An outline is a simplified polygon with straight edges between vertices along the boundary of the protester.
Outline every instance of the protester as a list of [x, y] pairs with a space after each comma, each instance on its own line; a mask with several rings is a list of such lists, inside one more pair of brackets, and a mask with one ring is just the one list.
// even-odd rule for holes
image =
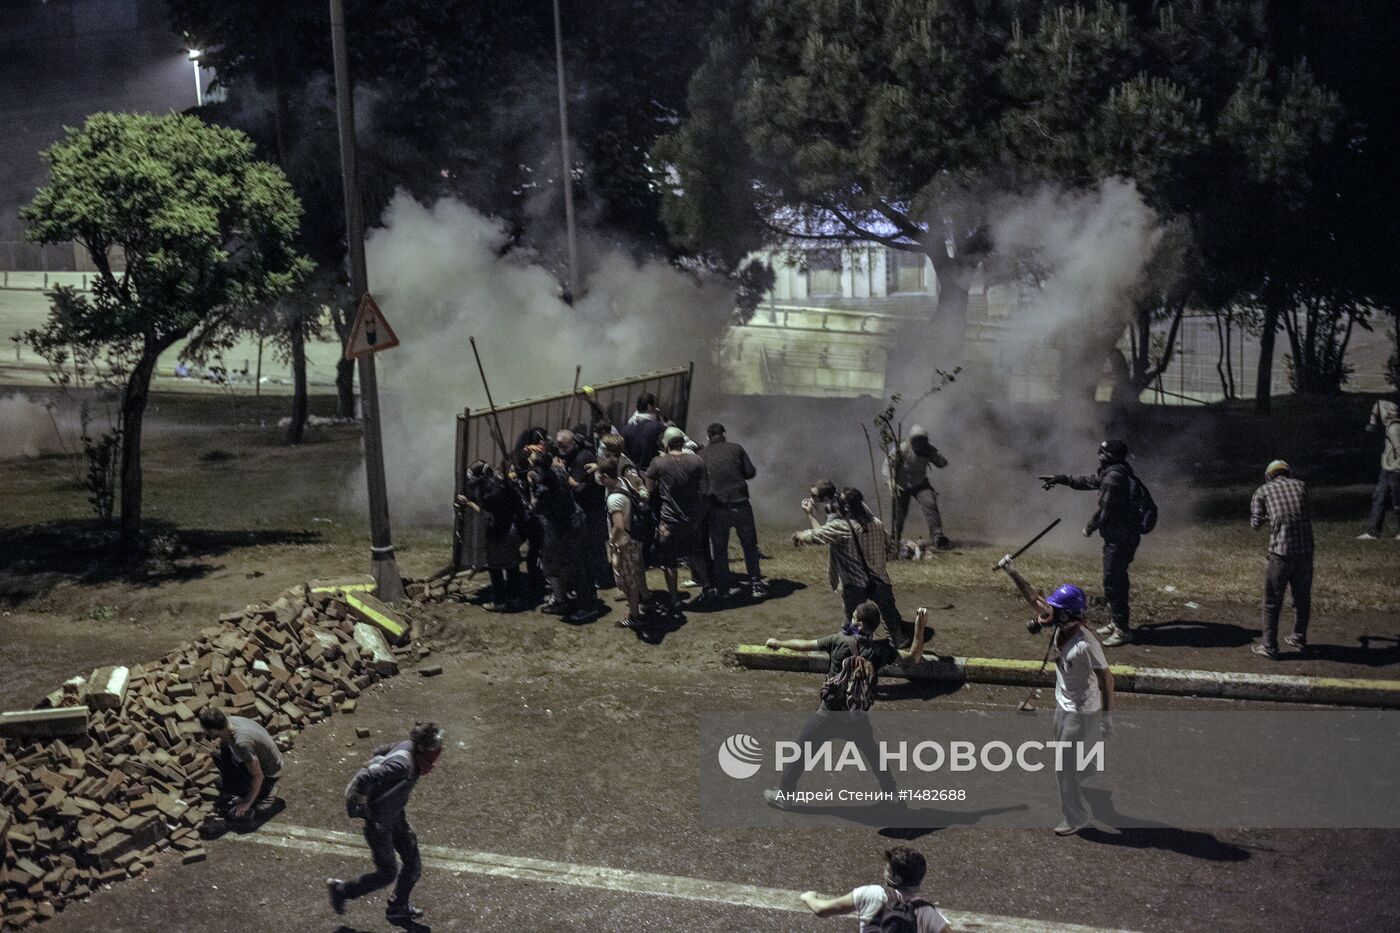
[[[352, 817], [364, 819], [363, 834], [376, 868], [352, 881], [333, 878], [326, 880], [330, 903], [336, 914], [343, 914], [346, 903], [394, 883], [396, 888], [386, 907], [386, 918], [391, 922], [415, 921], [424, 911], [410, 905], [410, 895], [421, 874], [422, 865], [416, 835], [406, 815], [405, 807], [418, 779], [432, 771], [443, 749], [443, 733], [435, 723], [415, 723], [407, 740], [383, 745], [375, 749], [373, 756], [354, 776], [345, 791], [347, 811]], [[395, 858], [403, 860], [401, 869]]]
[[644, 549], [654, 531], [649, 507], [641, 491], [625, 477], [619, 475], [620, 464], [614, 456], [606, 455], [598, 461], [594, 476], [596, 481], [606, 492], [606, 508], [609, 524], [608, 550], [616, 584], [626, 599], [629, 613], [617, 623], [621, 627], [637, 629], [642, 623], [642, 603], [647, 594]]
[[792, 534], [793, 546], [828, 544], [828, 574], [830, 585], [842, 597], [842, 618], [848, 618], [858, 604], [868, 599], [877, 604], [885, 621], [888, 633], [896, 645], [903, 644], [902, 620], [887, 573], [888, 537], [882, 522], [869, 511], [859, 490], [847, 487], [841, 490], [832, 503], [833, 513], [822, 514], [822, 506], [816, 498], [805, 499], [802, 504], [812, 527]]
[[952, 927], [936, 906], [918, 896], [918, 890], [926, 874], [926, 860], [922, 854], [907, 846], [898, 846], [884, 851], [885, 866], [882, 883], [857, 887], [848, 894], [833, 898], [826, 898], [813, 891], [804, 892], [800, 899], [816, 916], [824, 918], [855, 913], [859, 921], [859, 933], [882, 933], [887, 930], [903, 933], [951, 933]]
[[[1383, 536], [1385, 518], [1388, 510], [1393, 510], [1400, 520], [1400, 408], [1394, 400], [1377, 400], [1371, 410], [1367, 426], [1368, 431], [1382, 433], [1384, 441], [1381, 457], [1379, 477], [1374, 491], [1367, 530], [1358, 536], [1358, 540], [1375, 540]], [[1400, 541], [1400, 533], [1396, 533], [1395, 539]]]
[[259, 803], [275, 798], [275, 790], [283, 764], [281, 754], [271, 736], [259, 723], [241, 716], [228, 716], [216, 707], [208, 706], [200, 710], [198, 720], [206, 738], [217, 743], [213, 758], [219, 775], [219, 795], [215, 801], [216, 815], [242, 823], [251, 821]]
[[[840, 738], [854, 743], [876, 774], [881, 789], [888, 792], [896, 791], [893, 775], [878, 766], [877, 747], [866, 712], [870, 706], [880, 670], [894, 661], [918, 662], [923, 656], [927, 608], [916, 610], [913, 643], [908, 650], [897, 649], [889, 640], [874, 638], [881, 621], [880, 609], [874, 602], [866, 601], [856, 606], [848, 621], [839, 632], [817, 639], [767, 639], [764, 645], [771, 650], [787, 650], [803, 652], [825, 652], [829, 659], [828, 677], [822, 688], [820, 705], [804, 726], [796, 740], [799, 746]], [[784, 767], [779, 788], [765, 791], [765, 799], [776, 808], [786, 808], [801, 778], [801, 763], [795, 761]]]
[[591, 478], [597, 455], [581, 444], [573, 432], [561, 431], [556, 434], [555, 443], [560, 465], [565, 471], [567, 483], [584, 515], [583, 534], [584, 551], [582, 559], [596, 589], [611, 589], [614, 581], [607, 554], [608, 524], [604, 490]]
[[678, 566], [684, 562], [702, 587], [702, 594], [696, 602], [697, 607], [711, 604], [719, 598], [710, 579], [708, 542], [703, 535], [707, 515], [710, 490], [708, 471], [703, 459], [685, 451], [685, 433], [677, 428], [666, 428], [663, 437], [664, 454], [651, 462], [645, 473], [651, 503], [658, 514], [657, 563], [663, 570], [672, 609], [679, 609]]
[[520, 569], [521, 530], [526, 520], [524, 503], [515, 489], [484, 461], [477, 460], [469, 466], [465, 483], [465, 493], [457, 498], [458, 507], [473, 509], [482, 516], [484, 550], [483, 559], [491, 580], [490, 611], [514, 611], [520, 608], [524, 595]]
[[[1112, 734], [1111, 712], [1114, 695], [1114, 679], [1098, 640], [1085, 626], [1087, 603], [1083, 590], [1072, 584], [1060, 585], [1048, 598], [1030, 585], [1018, 572], [1010, 554], [996, 564], [1009, 575], [1023, 598], [1038, 614], [1034, 630], [1044, 626], [1053, 626], [1053, 654], [1056, 667], [1055, 710], [1053, 726], [1055, 740], [1073, 743], [1089, 742], [1094, 733], [1106, 738]], [[1078, 753], [1064, 757], [1075, 766], [1056, 769], [1056, 776], [1063, 819], [1053, 832], [1061, 836], [1076, 834], [1089, 825], [1089, 811], [1082, 792], [1083, 775], [1078, 766]]]
[[626, 453], [624, 439], [620, 434], [610, 433], [603, 436], [600, 441], [600, 458], [605, 454], [615, 457], [618, 461], [618, 469], [619, 477], [626, 478], [634, 488], [645, 491], [645, 480], [640, 471]]
[[584, 550], [584, 516], [567, 483], [567, 475], [562, 468], [554, 465], [548, 454], [535, 453], [528, 476], [531, 492], [531, 509], [542, 527], [540, 564], [550, 589], [550, 597], [540, 612], [564, 616], [571, 622], [580, 622], [597, 615], [601, 608], [586, 561]]
[[1261, 609], [1263, 643], [1250, 646], [1253, 652], [1271, 659], [1278, 658], [1277, 632], [1285, 591], [1291, 591], [1295, 614], [1294, 630], [1284, 641], [1300, 652], [1306, 652], [1313, 577], [1314, 539], [1306, 488], [1303, 482], [1292, 477], [1289, 465], [1281, 460], [1274, 460], [1266, 467], [1266, 482], [1254, 492], [1251, 502], [1250, 528], [1258, 529], [1267, 523], [1270, 529], [1264, 595]]
[[894, 500], [894, 535], [896, 542], [902, 541], [905, 523], [911, 501], [916, 501], [922, 510], [928, 529], [930, 543], [937, 549], [946, 549], [951, 543], [944, 533], [937, 493], [929, 481], [928, 472], [931, 467], [941, 469], [947, 466], [947, 459], [930, 443], [927, 430], [919, 425], [914, 425], [906, 439], [890, 447], [883, 470], [883, 478], [891, 487]]
[[728, 565], [728, 544], [731, 527], [735, 532], [744, 556], [750, 594], [757, 599], [767, 595], [767, 587], [762, 578], [756, 529], [747, 480], [755, 478], [756, 470], [742, 445], [728, 441], [723, 424], [713, 423], [707, 429], [708, 443], [699, 453], [709, 471], [712, 505], [709, 515], [709, 535], [715, 587], [721, 595], [728, 595], [730, 586], [730, 573]]
[[667, 427], [657, 407], [655, 394], [644, 392], [637, 399], [636, 410], [622, 430], [626, 454], [639, 470], [646, 472], [652, 460], [660, 453], [662, 435]]
[[1058, 484], [1082, 491], [1099, 490], [1098, 506], [1083, 530], [1085, 538], [1097, 531], [1102, 539], [1103, 583], [1104, 595], [1110, 607], [1112, 622], [1098, 630], [1098, 634], [1106, 636], [1103, 646], [1114, 647], [1132, 642], [1129, 569], [1144, 533], [1155, 523], [1156, 510], [1151, 498], [1127, 461], [1129, 451], [1125, 441], [1111, 439], [1101, 443], [1098, 454], [1100, 465], [1096, 473], [1081, 475], [1056, 474], [1039, 476], [1046, 490]]

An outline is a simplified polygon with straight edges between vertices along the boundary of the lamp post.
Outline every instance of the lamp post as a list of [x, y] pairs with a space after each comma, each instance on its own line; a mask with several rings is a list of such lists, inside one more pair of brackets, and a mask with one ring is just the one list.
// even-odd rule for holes
[[188, 50], [188, 59], [192, 62], [195, 84], [197, 106], [202, 106], [203, 102], [203, 93], [201, 76], [200, 71], [200, 60], [203, 54], [201, 49], [192, 48]]
[[[371, 567], [378, 597], [385, 602], [394, 603], [404, 600], [404, 588], [397, 566], [391, 538], [374, 354], [366, 354], [358, 359], [358, 371], [361, 384], [362, 431], [371, 529]], [[364, 222], [358, 184], [356, 140], [343, 0], [329, 0], [335, 93], [337, 108], [347, 245], [353, 299], [357, 305], [368, 291], [364, 241]]]
[[553, 7], [560, 130], [562, 177], [565, 211], [567, 259], [568, 263], [567, 276], [568, 302], [573, 303], [579, 296], [577, 243], [572, 181], [572, 160], [570, 152], [566, 87], [562, 46], [562, 26], [559, 0], [554, 0]]

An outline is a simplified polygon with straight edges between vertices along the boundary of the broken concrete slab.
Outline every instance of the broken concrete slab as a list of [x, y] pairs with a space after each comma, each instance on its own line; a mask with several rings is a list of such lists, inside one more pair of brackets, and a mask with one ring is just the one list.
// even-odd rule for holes
[[6, 712], [0, 713], [0, 737], [25, 739], [30, 738], [48, 738], [68, 736], [81, 736], [87, 732], [89, 712], [86, 706], [76, 706]]
[[365, 659], [376, 672], [382, 675], [391, 675], [398, 673], [398, 662], [389, 646], [381, 628], [360, 621], [354, 627], [353, 636]]
[[384, 631], [391, 640], [398, 642], [406, 640], [409, 634], [409, 624], [396, 610], [368, 593], [351, 592], [344, 596], [353, 615], [361, 620], [375, 625]]
[[120, 709], [124, 701], [130, 681], [130, 669], [124, 666], [108, 666], [95, 669], [87, 680], [87, 704], [91, 710], [115, 710]]

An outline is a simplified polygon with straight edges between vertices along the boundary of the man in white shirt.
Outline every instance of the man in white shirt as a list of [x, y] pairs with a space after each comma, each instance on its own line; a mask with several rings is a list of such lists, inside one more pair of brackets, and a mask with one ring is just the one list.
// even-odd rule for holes
[[926, 862], [922, 854], [906, 846], [898, 846], [884, 851], [886, 863], [883, 883], [858, 887], [846, 895], [834, 898], [826, 898], [813, 891], [802, 893], [801, 898], [806, 906], [821, 918], [855, 913], [860, 923], [860, 933], [875, 933], [880, 930], [896, 929], [910, 933], [951, 933], [952, 928], [936, 906], [916, 896], [926, 872]]
[[[1017, 571], [1009, 554], [996, 565], [1007, 572], [1023, 597], [1039, 613], [1035, 631], [1046, 624], [1054, 627], [1054, 658], [1056, 666], [1054, 740], [1073, 743], [1092, 742], [1090, 735], [1095, 730], [1106, 739], [1112, 732], [1110, 713], [1114, 694], [1114, 681], [1101, 645], [1085, 624], [1087, 602], [1082, 589], [1071, 584], [1060, 585], [1049, 597], [1032, 587]], [[1058, 836], [1074, 835], [1089, 825], [1089, 815], [1082, 791], [1082, 773], [1077, 769], [1078, 751], [1073, 749], [1064, 756], [1068, 767], [1056, 769], [1056, 774], [1063, 820], [1054, 830]]]

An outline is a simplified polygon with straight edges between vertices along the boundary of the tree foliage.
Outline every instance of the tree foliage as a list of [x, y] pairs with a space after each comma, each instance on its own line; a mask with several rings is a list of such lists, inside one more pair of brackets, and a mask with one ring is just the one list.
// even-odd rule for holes
[[49, 181], [22, 211], [29, 239], [42, 242], [76, 241], [87, 249], [98, 269], [90, 294], [68, 289], [54, 290], [47, 324], [25, 335], [34, 348], [72, 346], [91, 354], [101, 351], [125, 377], [121, 426], [121, 526], [125, 540], [135, 542], [141, 523], [140, 449], [142, 420], [151, 377], [158, 357], [183, 339], [211, 346], [229, 338], [244, 313], [293, 287], [310, 266], [294, 247], [301, 206], [278, 168], [254, 159], [252, 142], [241, 132], [207, 125], [195, 117], [98, 113], [43, 153], [50, 170]]

